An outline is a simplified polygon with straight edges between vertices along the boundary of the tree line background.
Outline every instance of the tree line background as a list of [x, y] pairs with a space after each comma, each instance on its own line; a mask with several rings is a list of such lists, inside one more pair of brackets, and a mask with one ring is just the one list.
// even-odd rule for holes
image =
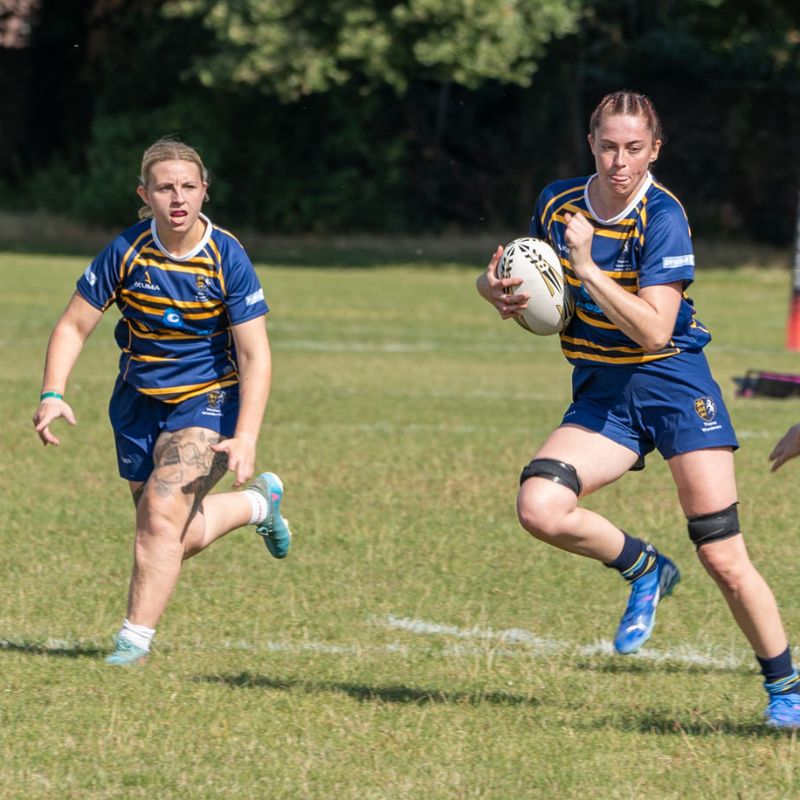
[[268, 233], [477, 233], [499, 229], [525, 230], [538, 190], [552, 179], [593, 171], [586, 140], [588, 115], [604, 92], [629, 87], [652, 96], [668, 137], [655, 173], [684, 201], [696, 234], [784, 245], [792, 240], [800, 181], [800, 2], [789, 0], [375, 0], [0, 0], [0, 208], [12, 211], [47, 211], [81, 222], [122, 227], [132, 223], [138, 202], [133, 193], [143, 149], [159, 136], [172, 133], [199, 148], [212, 174], [210, 214], [221, 224]]

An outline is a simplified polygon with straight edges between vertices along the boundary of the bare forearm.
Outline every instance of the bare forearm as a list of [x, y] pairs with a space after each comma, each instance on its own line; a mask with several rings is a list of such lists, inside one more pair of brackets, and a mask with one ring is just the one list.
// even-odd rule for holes
[[271, 358], [268, 350], [256, 356], [240, 356], [239, 363], [240, 385], [239, 383], [240, 405], [235, 436], [245, 435], [257, 438], [266, 408], [271, 384]]
[[62, 319], [58, 322], [51, 335], [47, 349], [42, 384], [42, 391], [53, 391], [64, 394], [69, 376], [85, 343], [85, 336], [66, 320]]
[[582, 278], [583, 286], [612, 323], [630, 338], [649, 352], [657, 351], [668, 343], [674, 324], [674, 316], [668, 327], [664, 317], [648, 302], [637, 295], [626, 291], [618, 285], [604, 272], [598, 268], [586, 270]]

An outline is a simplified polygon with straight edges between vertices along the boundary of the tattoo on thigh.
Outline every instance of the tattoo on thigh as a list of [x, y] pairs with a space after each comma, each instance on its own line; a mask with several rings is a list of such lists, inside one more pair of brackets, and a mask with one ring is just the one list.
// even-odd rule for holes
[[228, 460], [227, 454], [214, 452], [209, 445], [216, 444], [224, 438], [207, 431], [190, 428], [161, 434], [154, 450], [155, 467], [150, 479], [153, 489], [160, 497], [183, 496], [191, 503], [186, 524], [184, 528], [184, 534], [195, 515], [202, 510], [202, 500], [226, 473]]
[[179, 431], [171, 431], [160, 436], [153, 453], [155, 465], [151, 478], [155, 492], [163, 498], [175, 493], [188, 494], [197, 494], [196, 487], [201, 488], [206, 487], [203, 493], [207, 493], [224, 474], [228, 464], [228, 457], [223, 453], [215, 453], [210, 446], [219, 442], [223, 439], [216, 434], [194, 428], [186, 428]]
[[160, 458], [157, 456], [158, 450], [156, 452], [156, 458], [162, 465], [167, 466], [180, 463], [181, 457], [179, 449], [177, 445], [173, 443], [165, 444], [165, 446]]

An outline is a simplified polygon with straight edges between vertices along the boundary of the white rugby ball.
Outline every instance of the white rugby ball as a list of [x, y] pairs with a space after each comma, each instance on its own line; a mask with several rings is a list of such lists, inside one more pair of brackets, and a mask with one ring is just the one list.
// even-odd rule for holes
[[503, 290], [508, 294], [517, 292], [530, 294], [526, 307], [513, 317], [520, 326], [532, 333], [539, 335], [549, 335], [561, 332], [568, 324], [574, 311], [574, 303], [570, 289], [565, 280], [561, 263], [555, 251], [547, 242], [532, 237], [524, 237], [513, 240], [506, 246], [497, 267], [497, 278], [521, 277], [523, 282]]

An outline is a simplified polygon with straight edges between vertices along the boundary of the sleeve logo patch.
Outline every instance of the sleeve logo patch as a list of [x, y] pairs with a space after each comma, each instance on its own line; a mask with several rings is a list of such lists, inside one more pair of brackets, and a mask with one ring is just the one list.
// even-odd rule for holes
[[662, 258], [662, 267], [665, 269], [673, 269], [685, 266], [694, 266], [695, 262], [695, 258], [693, 254], [689, 254], [685, 255]]
[[258, 291], [252, 293], [246, 297], [245, 302], [248, 307], [260, 301], [263, 301], [264, 297], [263, 289], [259, 289]]
[[91, 287], [94, 287], [97, 281], [97, 277], [89, 265], [86, 269], [84, 273], [85, 278]]

